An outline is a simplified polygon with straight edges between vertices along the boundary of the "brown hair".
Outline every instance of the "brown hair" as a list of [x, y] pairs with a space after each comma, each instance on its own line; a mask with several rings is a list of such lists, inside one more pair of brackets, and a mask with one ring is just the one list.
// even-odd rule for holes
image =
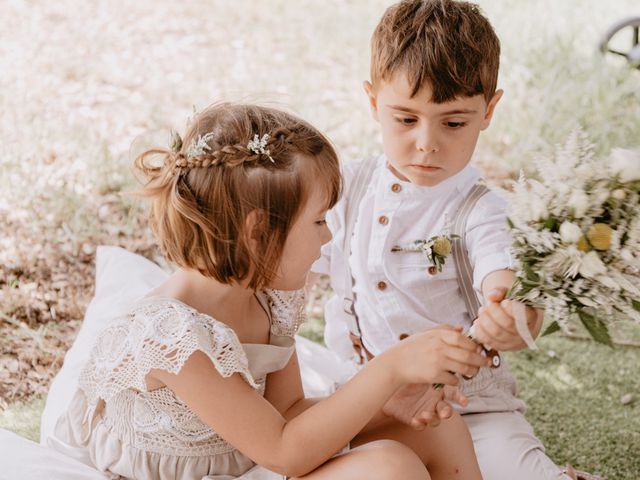
[[[329, 140], [308, 123], [288, 113], [273, 108], [243, 104], [221, 103], [208, 107], [193, 119], [184, 138], [172, 149], [152, 149], [141, 154], [135, 161], [135, 168], [147, 178], [141, 194], [152, 199], [150, 215], [151, 224], [163, 252], [170, 261], [181, 267], [197, 269], [200, 273], [224, 283], [246, 279], [253, 268], [249, 286], [255, 288], [266, 286], [276, 273], [288, 233], [316, 185], [324, 190], [327, 209], [338, 201], [341, 189], [341, 179], [337, 155]], [[247, 216], [256, 210], [259, 223], [252, 232], [247, 232]], [[256, 135], [266, 143], [263, 149], [250, 149], [248, 144]], [[249, 246], [249, 238], [252, 234], [258, 245], [255, 252]]]
[[482, 14], [478, 6], [464, 1], [444, 0], [403, 0], [387, 9], [373, 33], [371, 45], [371, 79], [375, 88], [381, 81], [388, 81], [397, 73], [405, 73], [412, 89], [412, 96], [416, 95], [426, 83], [433, 88], [432, 102], [439, 103], [450, 101], [459, 96], [472, 96], [483, 94], [488, 103], [496, 91], [499, 63], [500, 43], [490, 23]]

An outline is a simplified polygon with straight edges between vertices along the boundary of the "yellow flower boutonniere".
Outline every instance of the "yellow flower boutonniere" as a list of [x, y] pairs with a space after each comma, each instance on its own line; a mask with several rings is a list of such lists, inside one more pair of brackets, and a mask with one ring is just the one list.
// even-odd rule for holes
[[460, 236], [453, 234], [442, 234], [430, 238], [427, 240], [417, 240], [408, 246], [393, 246], [391, 252], [422, 252], [431, 264], [427, 270], [429, 274], [434, 275], [441, 271], [446, 259], [452, 253], [452, 240]]

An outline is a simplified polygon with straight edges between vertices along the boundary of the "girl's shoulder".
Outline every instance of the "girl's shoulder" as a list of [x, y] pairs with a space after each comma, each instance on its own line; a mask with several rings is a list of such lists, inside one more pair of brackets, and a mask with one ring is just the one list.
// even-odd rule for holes
[[221, 376], [227, 377], [239, 372], [252, 387], [257, 386], [249, 370], [246, 354], [235, 332], [228, 326], [175, 299], [162, 297], [148, 297], [137, 302], [123, 315], [114, 321], [98, 335], [89, 359], [80, 376], [80, 385], [92, 403], [99, 399], [108, 400], [123, 389], [131, 388], [140, 391], [146, 391], [146, 375], [153, 369], [161, 369], [177, 375], [190, 356], [197, 350], [209, 357]]

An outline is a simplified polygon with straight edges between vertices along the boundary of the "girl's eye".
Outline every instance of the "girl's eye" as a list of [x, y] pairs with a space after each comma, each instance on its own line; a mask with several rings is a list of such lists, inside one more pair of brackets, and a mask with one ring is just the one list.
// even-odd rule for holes
[[416, 121], [416, 119], [415, 118], [407, 117], [395, 117], [395, 120], [400, 123], [404, 125], [410, 125], [415, 123]]
[[463, 127], [466, 125], [466, 122], [446, 122], [445, 124], [448, 128], [455, 129]]
[[326, 225], [326, 219], [323, 219], [315, 222], [316, 225], [321, 226]]

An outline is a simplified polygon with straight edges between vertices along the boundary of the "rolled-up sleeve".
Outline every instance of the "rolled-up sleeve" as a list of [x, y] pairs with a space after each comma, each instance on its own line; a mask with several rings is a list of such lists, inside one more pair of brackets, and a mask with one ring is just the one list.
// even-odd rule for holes
[[490, 192], [479, 199], [468, 219], [466, 233], [467, 248], [474, 273], [474, 288], [481, 293], [482, 282], [487, 275], [494, 271], [512, 268], [511, 255], [511, 238], [507, 228], [506, 202], [494, 193]]

